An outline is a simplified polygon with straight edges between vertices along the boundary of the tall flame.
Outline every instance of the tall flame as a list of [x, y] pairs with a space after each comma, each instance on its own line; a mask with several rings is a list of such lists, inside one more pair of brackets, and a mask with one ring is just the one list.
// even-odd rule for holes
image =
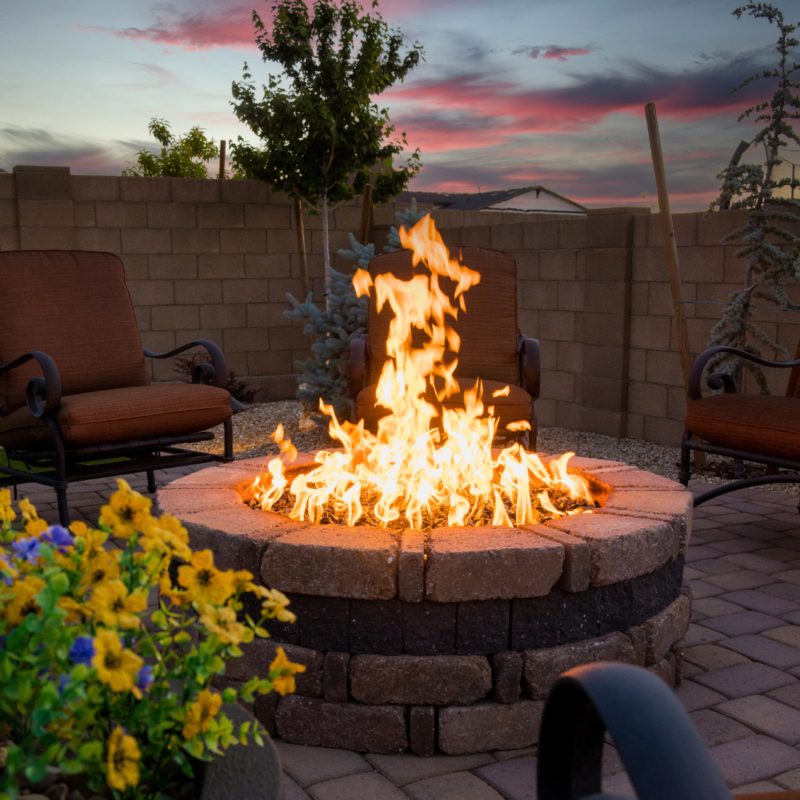
[[[386, 344], [387, 357], [378, 382], [375, 404], [391, 412], [379, 420], [377, 434], [365, 430], [363, 420], [356, 425], [338, 421], [332, 407], [320, 402], [320, 409], [330, 417], [329, 434], [343, 445], [342, 452], [319, 451], [314, 458], [319, 466], [294, 478], [289, 489], [295, 499], [290, 518], [318, 522], [329, 511], [352, 527], [365, 515], [364, 504], [369, 504], [374, 519], [383, 527], [403, 525], [422, 530], [426, 518], [442, 519], [446, 509], [448, 526], [491, 524], [507, 526], [538, 522], [543, 516], [560, 516], [581, 510], [560, 511], [552, 504], [547, 488], [592, 505], [593, 500], [587, 481], [566, 471], [571, 452], [545, 466], [539, 458], [515, 443], [492, 458], [492, 442], [499, 425], [492, 406], [484, 407], [481, 382], [464, 392], [464, 407], [453, 409], [434, 405], [424, 398], [432, 393], [440, 402], [460, 390], [454, 375], [461, 340], [447, 320], [467, 311], [465, 294], [482, 280], [480, 274], [451, 258], [429, 214], [408, 231], [400, 228], [401, 243], [412, 252], [414, 265], [424, 262], [431, 274], [418, 274], [405, 282], [390, 274], [372, 275], [359, 268], [352, 280], [359, 296], [374, 294], [378, 313], [388, 303], [393, 313]], [[262, 509], [271, 510], [287, 488], [283, 457], [270, 462], [269, 475], [252, 487]], [[296, 452], [279, 427], [273, 436], [287, 462], [294, 460]], [[456, 282], [452, 301], [440, 285], [440, 277]], [[421, 348], [412, 347], [414, 328], [428, 336]], [[514, 431], [530, 427], [525, 420], [505, 426]], [[508, 395], [509, 387], [492, 393], [496, 397]], [[449, 348], [451, 361], [444, 361]]]

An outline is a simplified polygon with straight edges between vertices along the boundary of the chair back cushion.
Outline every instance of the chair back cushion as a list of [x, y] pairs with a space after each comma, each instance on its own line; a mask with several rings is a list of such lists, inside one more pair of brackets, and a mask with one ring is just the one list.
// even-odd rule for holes
[[[6, 364], [32, 349], [41, 351], [52, 357], [60, 373], [63, 395], [145, 385], [149, 383], [141, 342], [121, 260], [114, 254], [82, 251], [31, 251], [0, 251], [0, 308], [3, 314], [0, 329], [0, 364]], [[0, 374], [0, 414], [6, 414], [26, 404], [25, 392], [29, 379], [41, 375], [37, 362], [33, 361]]]
[[[480, 282], [466, 291], [464, 297], [467, 312], [459, 311], [457, 320], [447, 317], [447, 322], [462, 338], [455, 377], [463, 379], [476, 378], [513, 385], [519, 384], [519, 370], [516, 349], [518, 329], [516, 300], [517, 296], [515, 259], [508, 253], [476, 247], [449, 248], [451, 259], [460, 259], [464, 265], [482, 274]], [[376, 311], [373, 291], [369, 306], [368, 331], [371, 357], [369, 383], [376, 383], [386, 358], [386, 340], [393, 313], [387, 303], [379, 315]], [[403, 280], [409, 280], [416, 274], [428, 273], [422, 262], [413, 268], [411, 251], [404, 250], [379, 256], [371, 260], [369, 270], [373, 277], [382, 273], [391, 273]], [[457, 284], [446, 277], [440, 279], [440, 287], [452, 298]], [[414, 331], [414, 347], [420, 347], [425, 338], [424, 332]]]

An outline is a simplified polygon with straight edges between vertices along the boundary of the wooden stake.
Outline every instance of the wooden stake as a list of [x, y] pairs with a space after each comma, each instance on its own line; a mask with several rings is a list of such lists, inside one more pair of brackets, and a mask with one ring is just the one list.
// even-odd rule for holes
[[220, 155], [219, 170], [218, 179], [225, 179], [225, 170], [226, 148], [226, 140], [220, 140]]
[[303, 292], [307, 293], [311, 290], [311, 286], [308, 273], [308, 266], [305, 245], [304, 228], [302, 212], [302, 200], [296, 199], [294, 204], [297, 233], [298, 250], [300, 257], [300, 271], [301, 283]]
[[368, 244], [369, 232], [369, 227], [371, 212], [371, 206], [372, 184], [367, 183], [364, 188], [361, 211], [359, 242], [363, 245]]

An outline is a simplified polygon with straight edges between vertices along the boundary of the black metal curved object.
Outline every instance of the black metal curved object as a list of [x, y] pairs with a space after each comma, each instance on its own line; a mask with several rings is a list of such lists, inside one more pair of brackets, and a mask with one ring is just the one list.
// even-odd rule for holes
[[537, 784], [539, 800], [577, 800], [594, 796], [609, 797], [601, 794], [602, 755], [605, 731], [609, 732], [640, 800], [686, 800], [691, 797], [706, 800], [732, 800], [732, 796], [689, 716], [671, 689], [656, 675], [642, 668], [613, 663], [598, 663], [579, 667], [564, 674], [554, 685], [545, 704], [539, 740]]
[[519, 359], [520, 386], [531, 395], [534, 401], [539, 398], [541, 373], [539, 340], [518, 334], [517, 351]]
[[[27, 403], [33, 416], [39, 418], [48, 412], [52, 414], [60, 406], [62, 393], [61, 381], [57, 366], [52, 358], [44, 352], [38, 351], [30, 351], [4, 365], [0, 365], [0, 374], [20, 366], [32, 360], [36, 360], [44, 377], [33, 378], [29, 383], [26, 392]], [[42, 398], [47, 399], [47, 409], [42, 405]]]
[[[161, 359], [173, 357], [194, 347], [202, 347], [210, 354], [212, 361], [208, 367], [214, 371], [213, 377], [207, 368], [198, 375], [197, 370], [193, 373], [193, 382], [197, 383], [196, 376], [210, 379], [214, 386], [225, 389], [228, 379], [228, 370], [224, 355], [219, 347], [214, 343], [208, 340], [196, 340], [163, 354], [157, 354], [143, 347], [143, 352], [146, 357]], [[208, 379], [203, 381], [208, 383]]]

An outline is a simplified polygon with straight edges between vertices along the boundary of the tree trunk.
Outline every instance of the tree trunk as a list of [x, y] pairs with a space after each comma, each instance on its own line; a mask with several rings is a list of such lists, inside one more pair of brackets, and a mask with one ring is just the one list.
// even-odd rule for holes
[[329, 240], [328, 208], [327, 203], [327, 193], [322, 194], [322, 211], [323, 245], [324, 260], [325, 282], [325, 296], [326, 308], [329, 308], [329, 297], [331, 286], [330, 261]]

